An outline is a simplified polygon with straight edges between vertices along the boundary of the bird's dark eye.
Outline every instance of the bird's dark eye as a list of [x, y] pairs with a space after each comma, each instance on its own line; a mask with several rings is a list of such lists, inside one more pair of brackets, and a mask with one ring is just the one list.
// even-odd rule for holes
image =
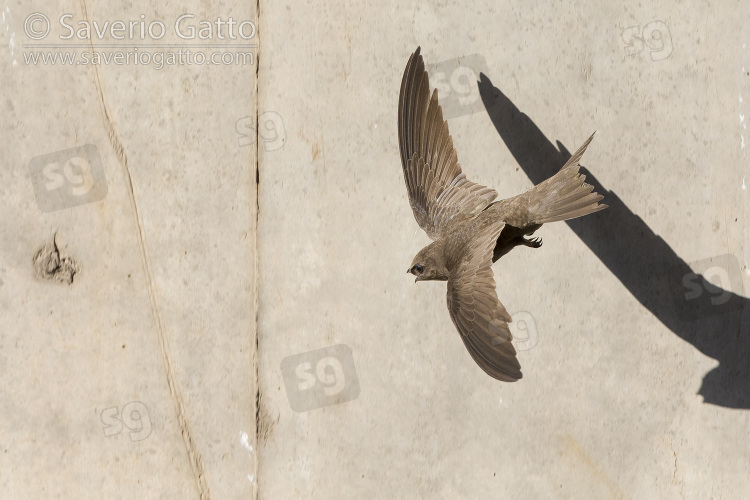
[[414, 270], [418, 273], [421, 274], [423, 271], [423, 266], [418, 264], [414, 266]]

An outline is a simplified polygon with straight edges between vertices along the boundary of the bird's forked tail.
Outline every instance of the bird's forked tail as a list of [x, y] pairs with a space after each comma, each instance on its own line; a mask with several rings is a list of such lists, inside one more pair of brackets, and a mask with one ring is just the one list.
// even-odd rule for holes
[[540, 224], [571, 219], [579, 217], [605, 209], [607, 205], [597, 203], [604, 197], [593, 191], [594, 187], [584, 182], [585, 176], [579, 172], [579, 162], [587, 147], [593, 138], [593, 133], [557, 173], [534, 187], [522, 196], [527, 196], [529, 212], [535, 223]]

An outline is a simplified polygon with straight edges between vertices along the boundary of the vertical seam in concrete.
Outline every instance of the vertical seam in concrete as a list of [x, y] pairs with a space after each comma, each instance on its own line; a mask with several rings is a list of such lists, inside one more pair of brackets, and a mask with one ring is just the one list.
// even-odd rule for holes
[[255, 281], [254, 294], [254, 308], [255, 320], [254, 324], [255, 346], [253, 358], [254, 362], [256, 391], [255, 400], [255, 440], [254, 447], [255, 453], [254, 468], [254, 495], [257, 500], [259, 496], [259, 462], [258, 435], [260, 428], [260, 414], [261, 394], [259, 374], [259, 271], [259, 251], [258, 238], [260, 218], [260, 151], [259, 116], [260, 112], [259, 85], [259, 61], [261, 49], [260, 44], [260, 0], [256, 0], [256, 35], [258, 39], [256, 60], [255, 99], [256, 112], [255, 141], [256, 148], [255, 163], [256, 214], [254, 248], [254, 277]]
[[[156, 330], [168, 385], [180, 426], [182, 436], [199, 495], [201, 500], [210, 500], [210, 495], [202, 465], [202, 460], [193, 442], [184, 406], [182, 395], [176, 382], [171, 360], [169, 346], [165, 333], [155, 294], [144, 233], [138, 209], [126, 154], [117, 134], [104, 96], [100, 74], [96, 65], [92, 65], [94, 80], [101, 108], [104, 115], [109, 140], [123, 171], [131, 207], [137, 228], [137, 233], [142, 263], [147, 280], [147, 288], [151, 305], [152, 315], [156, 324]], [[85, 20], [89, 22], [85, 0], [81, 0], [82, 13]], [[93, 41], [89, 41], [93, 52]]]

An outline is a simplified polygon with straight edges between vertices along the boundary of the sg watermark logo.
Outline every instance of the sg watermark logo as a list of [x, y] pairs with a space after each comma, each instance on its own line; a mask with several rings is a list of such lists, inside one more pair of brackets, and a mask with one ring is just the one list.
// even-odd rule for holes
[[[535, 319], [529, 312], [524, 311], [520, 311], [511, 315], [512, 321], [508, 324], [508, 328], [512, 336], [512, 341], [513, 345], [518, 352], [532, 349], [538, 342], [538, 332]], [[507, 342], [507, 337], [503, 337], [498, 335], [491, 340], [492, 345], [498, 345]]]
[[120, 434], [125, 429], [127, 429], [131, 441], [136, 442], [146, 439], [151, 434], [152, 428], [148, 410], [144, 403], [137, 401], [126, 403], [120, 412], [117, 406], [104, 409], [99, 416], [104, 427], [104, 436], [109, 437]]
[[478, 88], [479, 72], [487, 73], [487, 65], [484, 57], [478, 54], [473, 54], [435, 63], [426, 67], [428, 72], [431, 86], [437, 89], [444, 120], [473, 113], [484, 110]]
[[690, 264], [691, 272], [683, 274], [679, 282], [674, 284], [673, 293], [677, 311], [684, 319], [691, 320], [741, 310], [744, 302], [742, 277], [739, 263], [736, 257], [730, 254], [715, 257], [694, 262]]
[[273, 111], [267, 111], [259, 115], [257, 122], [257, 135], [256, 132], [256, 118], [249, 116], [241, 118], [236, 122], [235, 129], [239, 136], [238, 143], [240, 147], [247, 146], [254, 144], [256, 140], [256, 134], [263, 143], [264, 151], [274, 151], [283, 148], [286, 141], [286, 133], [284, 123], [281, 115]]
[[282, 361], [281, 366], [286, 390], [290, 406], [295, 412], [304, 412], [323, 407], [342, 403], [356, 399], [359, 395], [360, 389], [351, 349], [347, 345], [341, 344], [286, 357]]
[[513, 343], [517, 351], [524, 351], [529, 350], [536, 346], [538, 342], [538, 332], [535, 318], [528, 312], [524, 311], [520, 311], [511, 315], [512, 321], [508, 326], [513, 336]]
[[62, 209], [90, 203], [104, 199], [107, 193], [107, 185], [100, 155], [95, 145], [88, 144], [82, 146], [64, 150], [32, 158], [28, 166], [38, 206], [42, 212], [51, 212]]
[[641, 26], [635, 26], [627, 28], [622, 32], [622, 38], [625, 43], [625, 57], [634, 56], [641, 53], [645, 47], [649, 49], [650, 57], [652, 61], [660, 61], [669, 57], [673, 50], [673, 44], [669, 28], [664, 22], [657, 20], [645, 24], [641, 30]]

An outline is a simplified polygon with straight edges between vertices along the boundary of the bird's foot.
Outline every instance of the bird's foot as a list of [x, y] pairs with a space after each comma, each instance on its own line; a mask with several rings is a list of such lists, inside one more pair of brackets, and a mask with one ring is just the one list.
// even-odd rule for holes
[[529, 238], [531, 239], [522, 238], [522, 244], [531, 248], [538, 248], [542, 246], [542, 239], [538, 237], [534, 238]]

